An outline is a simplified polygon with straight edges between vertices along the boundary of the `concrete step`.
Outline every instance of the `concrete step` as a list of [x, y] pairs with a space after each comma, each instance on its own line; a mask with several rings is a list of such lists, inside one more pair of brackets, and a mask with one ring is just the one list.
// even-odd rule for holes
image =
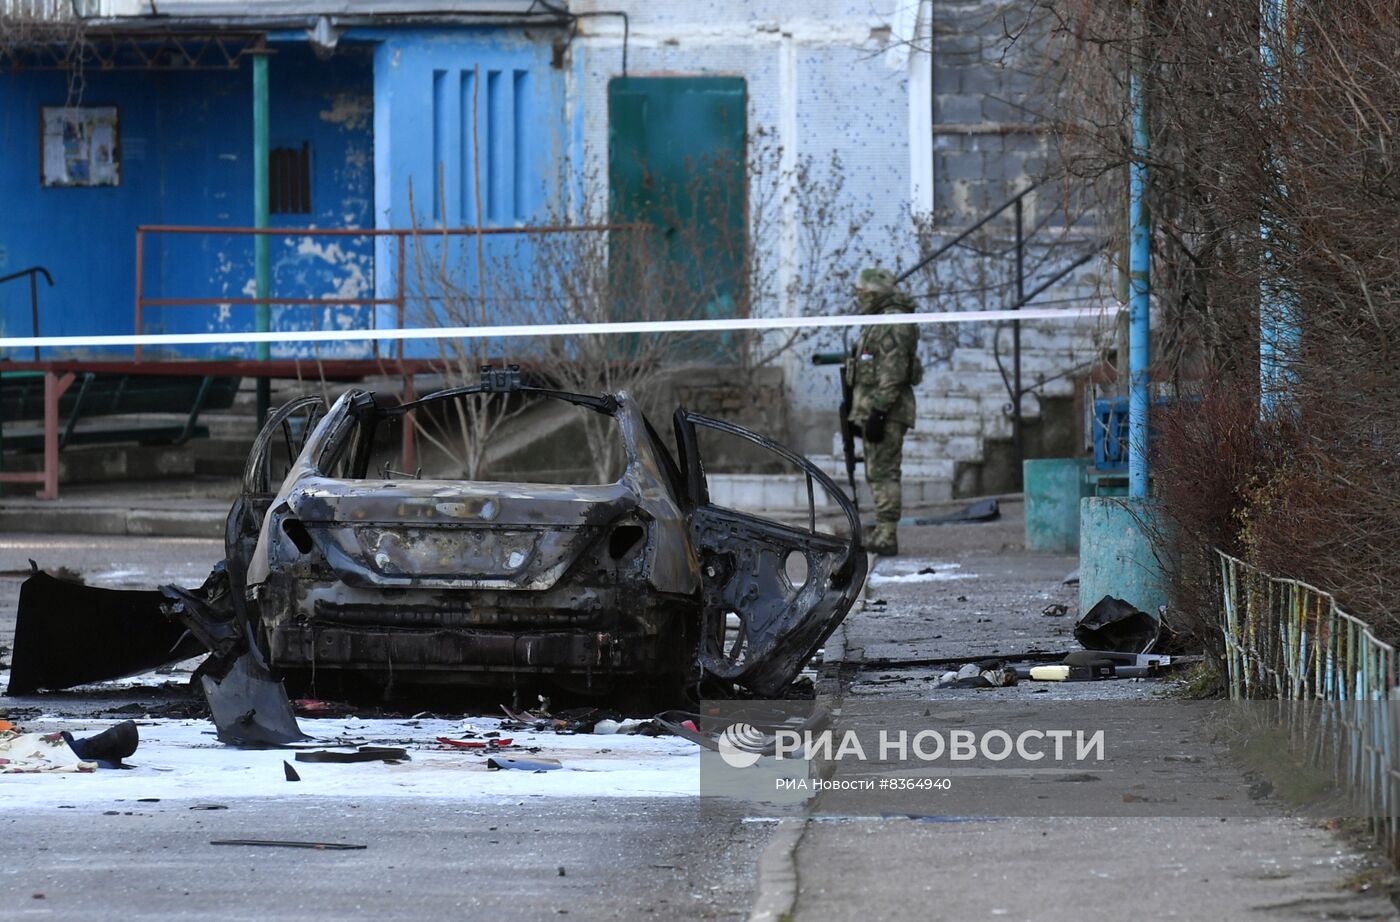
[[955, 371], [949, 368], [941, 367], [926, 368], [923, 380], [917, 391], [917, 395], [978, 397], [1005, 393], [1005, 388], [1000, 375], [995, 371]]
[[949, 420], [978, 419], [1000, 411], [1000, 407], [1005, 399], [1003, 395], [978, 395], [926, 393], [921, 386], [917, 395], [918, 427], [923, 429], [925, 420]]
[[[932, 480], [952, 480], [955, 472], [955, 461], [943, 458], [908, 458], [907, 453], [902, 471], [902, 477]], [[831, 455], [809, 455], [809, 459], [840, 484], [844, 485], [846, 477], [844, 455], [840, 454], [839, 450]], [[862, 450], [858, 442], [856, 455], [860, 456]]]
[[904, 453], [906, 464], [926, 460], [967, 461], [981, 460], [983, 456], [983, 437], [979, 435], [941, 435], [916, 431], [906, 438]]
[[228, 505], [184, 508], [130, 508], [58, 501], [21, 500], [6, 498], [0, 505], [0, 531], [28, 533], [49, 533], [214, 538], [222, 537], [228, 513]]
[[[807, 508], [806, 478], [799, 475], [711, 474], [707, 478], [711, 501], [718, 505], [743, 511], [788, 510]], [[950, 479], [934, 479], [912, 476], [906, 467], [902, 479], [904, 504], [908, 507], [946, 502], [952, 498], [952, 483]], [[838, 508], [819, 486], [814, 492], [818, 512], [831, 513]], [[862, 510], [872, 508], [873, 500], [862, 477], [857, 482]], [[844, 465], [841, 466], [838, 483], [846, 490]]]
[[[1090, 351], [1086, 348], [1075, 349], [1067, 346], [1051, 350], [1022, 350], [1022, 378], [1032, 378], [1036, 375], [1052, 375], [1062, 373], [1087, 360]], [[997, 372], [996, 351], [990, 348], [976, 348], [960, 347], [953, 352], [951, 366], [954, 371]], [[1001, 359], [1008, 377], [1013, 373], [1013, 357], [1010, 351], [1010, 343], [1007, 339], [1003, 344]]]
[[[195, 454], [189, 443], [181, 446], [145, 446], [134, 444], [72, 446], [59, 453], [59, 484], [162, 479], [196, 474]], [[10, 453], [3, 458], [4, 470], [12, 472], [35, 472], [43, 469], [43, 456], [39, 453]], [[8, 495], [26, 495], [36, 489], [27, 484], [6, 484], [4, 488]]]
[[194, 440], [190, 444], [195, 460], [195, 472], [200, 475], [238, 477], [242, 475], [253, 440], [252, 435], [245, 438], [213, 438]]
[[245, 414], [231, 410], [214, 413], [201, 414], [199, 422], [208, 427], [210, 439], [239, 439], [251, 443], [256, 436], [258, 430], [255, 413], [251, 411]]

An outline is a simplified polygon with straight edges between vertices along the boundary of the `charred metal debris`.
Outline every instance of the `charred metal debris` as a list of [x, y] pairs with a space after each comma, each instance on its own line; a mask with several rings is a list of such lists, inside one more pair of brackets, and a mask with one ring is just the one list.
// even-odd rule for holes
[[[514, 367], [484, 368], [480, 382], [401, 403], [391, 396], [352, 387], [328, 408], [317, 396], [294, 400], [271, 415], [253, 444], [225, 530], [225, 558], [198, 589], [169, 586], [146, 592], [103, 590], [62, 582], [37, 571], [21, 588], [10, 695], [130, 674], [209, 651], [197, 674], [222, 741], [245, 746], [303, 740], [284, 687], [353, 678], [387, 692], [422, 686], [555, 687], [577, 694], [613, 695], [631, 706], [676, 704], [703, 680], [759, 696], [778, 696], [850, 610], [868, 569], [856, 509], [824, 472], [793, 451], [750, 430], [679, 408], [673, 416], [674, 454], [627, 393], [592, 396], [533, 386]], [[371, 449], [405, 413], [476, 394], [565, 402], [615, 419], [626, 463], [616, 482], [582, 485], [395, 478], [392, 469], [371, 469]], [[702, 429], [749, 441], [806, 474], [809, 500], [807, 528], [712, 504], [699, 442]], [[835, 501], [845, 522], [842, 535], [818, 531], [813, 483]], [[294, 459], [285, 478], [273, 473], [274, 450]]]

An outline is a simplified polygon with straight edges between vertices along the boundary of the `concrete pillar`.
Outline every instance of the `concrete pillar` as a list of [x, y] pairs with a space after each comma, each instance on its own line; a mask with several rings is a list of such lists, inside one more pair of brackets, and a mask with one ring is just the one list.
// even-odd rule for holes
[[1153, 499], [1134, 497], [1087, 497], [1081, 500], [1080, 549], [1080, 614], [1086, 612], [1107, 594], [1119, 598], [1156, 617], [1160, 606], [1168, 602], [1167, 580], [1154, 552], [1153, 536], [1148, 529], [1160, 519], [1159, 507]]
[[1086, 458], [1029, 459], [1023, 462], [1023, 477], [1025, 504], [1025, 547], [1027, 551], [1053, 553], [1076, 553], [1080, 550], [1081, 517], [1080, 500], [1090, 494], [1085, 473], [1092, 461]]

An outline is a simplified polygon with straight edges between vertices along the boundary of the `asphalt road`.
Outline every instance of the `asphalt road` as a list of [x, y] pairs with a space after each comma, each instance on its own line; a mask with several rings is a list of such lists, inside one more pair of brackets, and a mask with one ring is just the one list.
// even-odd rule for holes
[[[1168, 682], [1025, 683], [988, 691], [935, 688], [943, 668], [908, 660], [1072, 649], [1078, 591], [1062, 583], [1075, 558], [1022, 552], [1019, 507], [1009, 503], [1005, 520], [989, 525], [906, 530], [904, 558], [880, 563], [865, 598], [838, 637], [847, 661], [842, 695], [852, 707], [901, 708], [1001, 702], [1029, 715], [1068, 705], [1152, 708], [1164, 742], [1142, 751], [1158, 784], [1112, 798], [1143, 816], [1039, 817], [1006, 810], [1006, 816], [893, 818], [869, 811], [815, 821], [787, 848], [771, 822], [691, 798], [560, 796], [482, 796], [480, 775], [462, 774], [463, 797], [285, 796], [279, 780], [263, 796], [227, 798], [227, 810], [196, 811], [189, 800], [80, 800], [21, 806], [0, 791], [0, 917], [310, 919], [347, 917], [660, 918], [745, 918], [757, 893], [792, 886], [787, 908], [798, 919], [961, 918], [1079, 919], [1085, 917], [1372, 919], [1397, 917], [1374, 852], [1249, 791], [1250, 781], [1172, 698]], [[100, 586], [149, 586], [166, 580], [196, 585], [222, 550], [212, 541], [0, 535], [0, 570], [22, 574], [29, 556], [50, 567], [64, 564]], [[39, 726], [38, 713], [98, 717], [125, 704], [179, 701], [179, 687], [76, 692], [0, 702]], [[1164, 782], [1196, 782], [1220, 807], [1182, 816], [1152, 801]], [[216, 838], [345, 841], [369, 846], [352, 852], [209, 845]], [[8, 644], [19, 577], [0, 575], [0, 644]], [[1106, 789], [1119, 782], [1107, 777], [1084, 786]]]
[[[465, 791], [462, 800], [317, 796], [228, 798], [225, 811], [190, 810], [191, 801], [108, 802], [22, 806], [4, 796], [4, 775], [0, 777], [0, 918], [109, 919], [170, 919], [204, 917], [269, 920], [341, 919], [354, 914], [383, 918], [745, 918], [751, 901], [757, 860], [772, 825], [713, 807], [704, 810], [692, 798], [532, 796], [485, 801], [478, 791]], [[0, 646], [11, 643], [18, 589], [31, 557], [46, 568], [67, 566], [95, 585], [144, 588], [170, 581], [197, 586], [223, 553], [219, 542], [185, 539], [0, 534]], [[43, 730], [45, 714], [98, 715], [129, 704], [179, 701], [182, 689], [146, 686], [0, 700], [0, 711], [23, 716], [26, 729]], [[209, 845], [222, 837], [365, 843], [366, 850], [328, 851]], [[483, 776], [464, 773], [464, 785]]]
[[[489, 806], [447, 801], [348, 801], [323, 798], [242, 800], [220, 811], [190, 810], [189, 802], [129, 803], [0, 813], [0, 836], [6, 844], [0, 871], [0, 917], [78, 920], [219, 918], [223, 919], [466, 918], [742, 918], [747, 913], [754, 867], [767, 826], [709, 812], [702, 820], [693, 801], [606, 800], [593, 802], [541, 797]], [[365, 850], [327, 851], [269, 847], [210, 845], [212, 839], [322, 840], [367, 845]]]
[[[1066, 765], [1061, 774], [985, 780], [951, 773], [952, 794], [883, 795], [852, 810], [835, 800], [829, 816], [806, 825], [786, 852], [786, 873], [799, 882], [783, 909], [795, 920], [998, 919], [1075, 922], [1086, 918], [1354, 920], [1397, 919], [1395, 884], [1384, 857], [1362, 837], [1337, 834], [1360, 825], [1337, 821], [1326, 802], [1307, 812], [1258, 784], [1263, 774], [1240, 763], [1227, 745], [1227, 728], [1212, 721], [1206, 703], [1184, 700], [1175, 678], [1058, 683], [1028, 681], [992, 689], [937, 688], [944, 667], [914, 662], [945, 657], [1013, 657], [1030, 650], [1072, 651], [1079, 592], [1063, 578], [1078, 565], [1075, 556], [1026, 554], [1020, 503], [1005, 503], [1003, 520], [988, 524], [901, 529], [902, 558], [877, 564], [865, 598], [839, 631], [846, 650], [843, 710], [870, 724], [883, 717], [891, 726], [916, 727], [924, 720], [978, 719], [997, 728], [1074, 726], [1103, 729], [1111, 761]], [[960, 789], [989, 793], [959, 800]]]

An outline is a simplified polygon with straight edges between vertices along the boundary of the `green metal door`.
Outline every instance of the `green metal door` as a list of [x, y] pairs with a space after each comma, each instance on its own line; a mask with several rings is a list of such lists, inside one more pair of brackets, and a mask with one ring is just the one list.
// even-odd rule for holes
[[640, 222], [651, 226], [649, 263], [655, 268], [657, 281], [669, 292], [667, 314], [687, 316], [730, 317], [744, 300], [742, 287], [747, 245], [746, 195], [746, 83], [742, 77], [615, 77], [609, 85], [610, 134], [609, 141], [610, 210], [614, 222]]

